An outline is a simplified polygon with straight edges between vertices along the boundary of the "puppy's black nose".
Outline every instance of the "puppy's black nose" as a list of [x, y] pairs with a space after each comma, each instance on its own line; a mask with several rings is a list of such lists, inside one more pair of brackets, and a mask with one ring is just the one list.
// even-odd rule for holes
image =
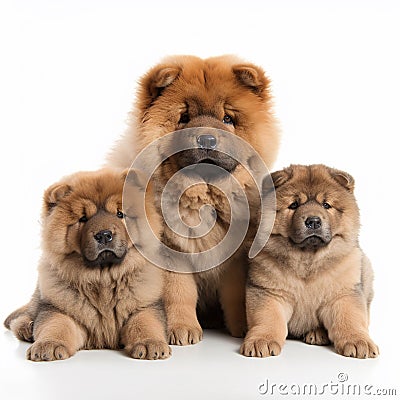
[[209, 134], [204, 134], [206, 135], [201, 135], [197, 137], [197, 142], [201, 148], [210, 149], [215, 149], [217, 145], [217, 140], [214, 136]]
[[312, 230], [319, 229], [321, 226], [321, 220], [319, 217], [315, 216], [310, 216], [312, 217], [308, 217], [305, 221], [305, 224], [308, 229], [314, 229]]
[[100, 231], [94, 235], [95, 240], [101, 244], [105, 244], [112, 241], [113, 240], [113, 236], [111, 231], [109, 230], [103, 230], [101, 231]]

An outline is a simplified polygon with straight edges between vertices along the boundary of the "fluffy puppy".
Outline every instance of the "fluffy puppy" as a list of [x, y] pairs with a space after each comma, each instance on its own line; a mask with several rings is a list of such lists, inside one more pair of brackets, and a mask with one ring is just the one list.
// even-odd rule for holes
[[[128, 168], [136, 155], [150, 144], [172, 132], [190, 128], [202, 130], [198, 137], [193, 140], [191, 148], [162, 160], [163, 149], [149, 158], [148, 164], [161, 162], [153, 177], [154, 181], [156, 208], [161, 212], [160, 201], [164, 187], [176, 172], [190, 165], [206, 163], [220, 167], [235, 177], [244, 189], [255, 186], [251, 176], [234, 158], [219, 150], [223, 139], [217, 135], [215, 129], [231, 133], [246, 141], [259, 153], [267, 166], [271, 167], [278, 151], [279, 135], [272, 109], [269, 79], [260, 67], [232, 56], [224, 56], [202, 59], [192, 56], [167, 57], [162, 63], [150, 69], [140, 80], [135, 108], [131, 115], [131, 126], [109, 156], [109, 165]], [[164, 297], [167, 315], [169, 340], [171, 344], [185, 345], [196, 343], [202, 339], [202, 328], [197, 317], [210, 326], [209, 321], [213, 311], [222, 308], [226, 327], [233, 336], [242, 336], [246, 328], [244, 299], [245, 281], [247, 265], [245, 253], [240, 249], [228, 260], [215, 268], [193, 274], [167, 273]], [[195, 227], [200, 223], [200, 210], [206, 205], [212, 207], [216, 214], [216, 224], [209, 234], [196, 238], [181, 237], [164, 222], [162, 240], [167, 246], [181, 253], [198, 253], [207, 251], [220, 243], [228, 231], [231, 214], [228, 202], [222, 190], [228, 185], [220, 180], [217, 184], [202, 183], [193, 185], [189, 182], [186, 191], [174, 201], [179, 203], [179, 213], [186, 226]], [[249, 160], [249, 165], [254, 154], [240, 154], [244, 150], [233, 145], [232, 154], [239, 154]], [[259, 201], [258, 190], [248, 190]], [[195, 264], [192, 270], [199, 270], [201, 266]], [[252, 197], [250, 203], [258, 203]], [[189, 134], [185, 140], [191, 141]]]
[[[244, 356], [261, 357], [279, 355], [288, 334], [297, 338], [303, 338], [306, 343], [320, 345], [332, 343], [338, 353], [345, 356], [361, 358], [377, 357], [379, 350], [370, 337], [368, 331], [370, 305], [373, 295], [372, 283], [373, 274], [370, 262], [358, 245], [359, 221], [359, 212], [353, 192], [354, 180], [348, 173], [320, 165], [303, 166], [293, 165], [283, 170], [275, 172], [272, 176], [276, 191], [277, 210], [275, 223], [270, 238], [262, 252], [252, 260], [248, 277], [246, 299], [249, 330], [240, 351]], [[266, 186], [263, 201], [269, 201], [274, 191]]]
[[[69, 358], [81, 349], [118, 349], [123, 347], [126, 354], [132, 358], [163, 359], [170, 356], [170, 349], [166, 341], [165, 322], [160, 301], [162, 290], [162, 272], [142, 257], [133, 246], [124, 224], [137, 217], [138, 210], [132, 204], [125, 209], [126, 215], [122, 213], [122, 195], [126, 173], [110, 170], [102, 170], [97, 172], [80, 172], [65, 178], [45, 191], [42, 217], [42, 245], [43, 253], [40, 263], [37, 289], [30, 303], [10, 315], [5, 322], [5, 326], [13, 331], [19, 339], [34, 342], [27, 352], [27, 358], [34, 361], [51, 361]], [[152, 226], [159, 230], [160, 226], [156, 213], [148, 212], [153, 217]], [[132, 185], [130, 194], [133, 199], [139, 194]], [[140, 235], [136, 239], [139, 244], [142, 239]]]

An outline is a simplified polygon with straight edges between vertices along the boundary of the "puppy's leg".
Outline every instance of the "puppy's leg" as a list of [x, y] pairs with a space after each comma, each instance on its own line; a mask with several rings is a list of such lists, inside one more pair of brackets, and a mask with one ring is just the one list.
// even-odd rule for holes
[[202, 339], [202, 329], [197, 319], [196, 310], [196, 306], [198, 298], [197, 287], [194, 277], [190, 274], [183, 274], [171, 272], [167, 272], [165, 276], [165, 280], [164, 301], [167, 319], [167, 331], [169, 343], [175, 345], [183, 345], [194, 344], [198, 342]]
[[321, 318], [328, 331], [329, 337], [333, 343], [337, 352], [342, 355], [350, 357], [365, 358], [369, 357], [374, 358], [378, 356], [379, 350], [375, 343], [371, 339], [368, 332], [368, 312], [366, 302], [361, 295], [355, 294], [342, 297], [330, 304], [324, 307], [321, 311]]
[[25, 305], [12, 312], [5, 320], [4, 322], [4, 326], [8, 329], [12, 330], [11, 327], [11, 325], [12, 321], [18, 318], [23, 315], [27, 314], [29, 309], [29, 303]]
[[33, 342], [33, 321], [31, 317], [28, 312], [29, 308], [29, 303], [16, 310], [8, 316], [4, 322], [5, 327], [11, 330], [16, 337], [20, 340], [29, 342]]
[[24, 341], [33, 342], [33, 322], [36, 317], [38, 311], [39, 297], [39, 290], [37, 286], [36, 289], [29, 303], [19, 308], [13, 312], [8, 316], [4, 322], [4, 326], [12, 331], [15, 336], [20, 340]]
[[233, 337], [244, 337], [246, 330], [245, 290], [246, 286], [246, 268], [241, 265], [231, 265], [224, 273], [222, 277], [219, 289], [220, 302], [224, 313], [225, 323], [228, 330]]
[[284, 344], [288, 332], [287, 325], [291, 312], [291, 308], [286, 303], [282, 303], [274, 298], [262, 293], [262, 289], [247, 287], [248, 295], [246, 295], [247, 309], [248, 332], [240, 349], [240, 353], [245, 356], [254, 357], [266, 357], [279, 355]]
[[124, 349], [128, 356], [139, 359], [164, 359], [170, 357], [171, 353], [171, 350], [166, 341], [165, 326], [162, 320], [161, 311], [154, 308], [147, 308], [142, 311], [140, 311], [131, 316], [126, 324], [123, 328], [121, 334], [121, 344], [124, 345]]
[[67, 359], [73, 355], [83, 346], [86, 339], [86, 334], [82, 328], [70, 317], [56, 311], [43, 311], [39, 313], [34, 325], [34, 344], [26, 351], [27, 358], [33, 361], [49, 361]]

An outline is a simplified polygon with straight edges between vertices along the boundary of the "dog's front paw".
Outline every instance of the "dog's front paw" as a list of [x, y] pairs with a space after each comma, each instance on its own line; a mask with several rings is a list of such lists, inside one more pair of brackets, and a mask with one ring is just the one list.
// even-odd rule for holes
[[202, 340], [203, 332], [199, 324], [193, 326], [181, 325], [176, 325], [169, 328], [168, 337], [169, 343], [172, 345], [179, 345], [183, 346], [185, 345], [196, 344]]
[[361, 358], [361, 359], [370, 358], [376, 358], [379, 354], [379, 349], [377, 345], [367, 336], [359, 336], [355, 335], [350, 338], [346, 338], [337, 340], [334, 344], [336, 351], [341, 355], [348, 357]]
[[27, 359], [34, 361], [48, 361], [63, 360], [68, 358], [72, 356], [72, 355], [64, 345], [58, 342], [54, 341], [38, 341], [28, 348], [26, 355]]
[[150, 360], [165, 359], [171, 357], [171, 349], [165, 341], [153, 339], [149, 339], [147, 340], [141, 341], [133, 344], [133, 345], [125, 347], [125, 352], [131, 357], [137, 359], [145, 359]]
[[304, 342], [311, 345], [321, 345], [321, 346], [330, 344], [330, 342], [327, 331], [323, 328], [318, 328], [308, 332], [304, 337]]
[[262, 337], [257, 338], [256, 336], [252, 338], [245, 338], [245, 339], [240, 349], [240, 354], [249, 357], [263, 357], [276, 356], [281, 353], [282, 346], [278, 342], [274, 340], [270, 340]]

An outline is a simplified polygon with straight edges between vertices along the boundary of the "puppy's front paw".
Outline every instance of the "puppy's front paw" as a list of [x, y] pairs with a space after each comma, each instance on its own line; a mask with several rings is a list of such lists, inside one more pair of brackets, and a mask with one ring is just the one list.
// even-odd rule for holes
[[341, 339], [338, 340], [334, 343], [336, 351], [340, 354], [347, 357], [362, 358], [360, 359], [371, 358], [376, 358], [379, 354], [379, 349], [377, 345], [368, 337], [355, 335], [354, 337]]
[[168, 334], [169, 343], [172, 345], [179, 345], [183, 346], [185, 345], [196, 344], [202, 340], [203, 332], [199, 324], [193, 326], [181, 325], [177, 325], [170, 327]]
[[323, 328], [317, 328], [317, 329], [309, 331], [304, 337], [304, 342], [311, 345], [328, 345], [331, 343], [330, 342], [327, 331]]
[[125, 348], [125, 352], [131, 357], [137, 359], [145, 359], [149, 360], [164, 359], [171, 357], [171, 349], [165, 341], [158, 340], [152, 339], [147, 340], [138, 342], [132, 345]]
[[38, 341], [28, 348], [26, 355], [27, 359], [34, 361], [46, 361], [63, 360], [68, 358], [72, 356], [72, 355], [64, 345], [58, 342], [54, 341]]
[[249, 357], [263, 357], [276, 356], [280, 354], [282, 346], [278, 342], [274, 340], [269, 340], [261, 337], [259, 338], [245, 338], [245, 339], [240, 349], [240, 354]]

